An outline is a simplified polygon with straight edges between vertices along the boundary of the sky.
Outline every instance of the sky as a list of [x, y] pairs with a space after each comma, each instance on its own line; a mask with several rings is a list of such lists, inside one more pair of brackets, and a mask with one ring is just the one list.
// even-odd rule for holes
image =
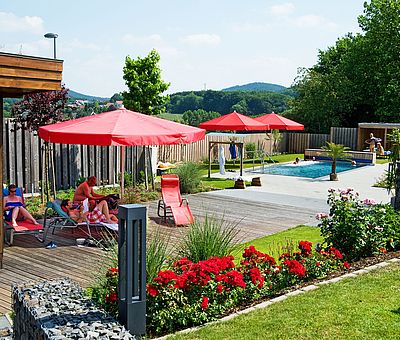
[[364, 0], [297, 0], [289, 1], [249, 0], [167, 0], [140, 1], [126, 0], [72, 0], [68, 1], [28, 0], [0, 0], [0, 52], [30, 55], [42, 57], [53, 58], [53, 40], [44, 38], [44, 34], [50, 32], [59, 34], [56, 40], [57, 58], [64, 60], [63, 81], [68, 88], [85, 94], [106, 97], [127, 89], [123, 77], [123, 68], [126, 56], [133, 58], [144, 57], [154, 48], [159, 53], [163, 80], [170, 83], [168, 93], [208, 89], [219, 90], [227, 87], [254, 82], [265, 82], [288, 86], [292, 84], [300, 67], [309, 67], [317, 63], [318, 51], [333, 45], [337, 39], [349, 32], [360, 32], [356, 18], [362, 14]]

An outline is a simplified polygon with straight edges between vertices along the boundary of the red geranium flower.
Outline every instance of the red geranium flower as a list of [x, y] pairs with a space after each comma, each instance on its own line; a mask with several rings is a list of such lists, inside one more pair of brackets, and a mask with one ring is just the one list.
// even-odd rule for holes
[[216, 288], [216, 292], [218, 293], [222, 293], [223, 291], [223, 286], [219, 284], [218, 284]]
[[204, 311], [205, 310], [208, 308], [209, 298], [205, 296], [202, 297], [201, 307]]
[[340, 251], [333, 247], [332, 246], [329, 250], [331, 254], [333, 254], [336, 258], [341, 259], [343, 258], [343, 256]]
[[345, 268], [349, 269], [350, 268], [350, 264], [346, 261], [344, 261], [343, 264]]
[[107, 294], [105, 299], [108, 303], [117, 301], [118, 298], [117, 293], [113, 292], [109, 294]]
[[311, 253], [312, 247], [312, 243], [308, 241], [300, 241], [299, 244], [299, 249], [300, 249], [302, 254], [307, 255], [309, 255]]
[[155, 297], [158, 295], [158, 291], [153, 285], [149, 284], [148, 286], [147, 284], [147, 292], [148, 292], [150, 296]]
[[304, 277], [306, 272], [306, 270], [304, 266], [299, 262], [295, 260], [285, 260], [284, 263], [284, 265], [288, 267], [290, 273], [291, 273], [299, 277]]

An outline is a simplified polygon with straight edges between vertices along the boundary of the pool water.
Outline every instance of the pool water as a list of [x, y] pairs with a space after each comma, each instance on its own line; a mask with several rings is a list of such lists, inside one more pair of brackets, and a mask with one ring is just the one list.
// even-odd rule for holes
[[[271, 174], [289, 176], [303, 177], [308, 178], [316, 178], [329, 175], [331, 172], [332, 166], [332, 162], [316, 161], [305, 161], [298, 164], [289, 164], [275, 165], [269, 166], [264, 168], [264, 174]], [[336, 169], [337, 173], [350, 170], [364, 166], [366, 164], [362, 164], [355, 166], [351, 165], [351, 162], [337, 162]]]

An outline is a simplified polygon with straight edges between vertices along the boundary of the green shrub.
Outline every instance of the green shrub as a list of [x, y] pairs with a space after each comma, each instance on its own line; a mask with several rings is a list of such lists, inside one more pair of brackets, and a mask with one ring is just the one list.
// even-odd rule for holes
[[336, 191], [329, 188], [328, 203], [331, 206], [329, 215], [321, 213], [316, 215], [320, 220], [321, 233], [324, 238], [327, 245], [335, 247], [345, 254], [348, 259], [353, 260], [391, 250], [398, 249], [400, 245], [400, 217], [390, 204], [376, 204], [373, 200], [367, 199], [361, 201], [357, 193], [350, 188]]
[[207, 259], [212, 256], [222, 257], [231, 254], [237, 243], [237, 237], [239, 230], [236, 224], [229, 224], [225, 222], [223, 218], [219, 220], [214, 217], [210, 217], [206, 215], [203, 221], [196, 220], [190, 227], [189, 231], [183, 239], [178, 247], [178, 252], [180, 256], [185, 257], [192, 261], [196, 262]]
[[255, 157], [256, 145], [254, 142], [248, 142], [250, 143], [246, 143], [245, 146], [246, 158], [249, 159], [253, 158]]
[[197, 164], [192, 162], [188, 162], [181, 165], [174, 169], [173, 173], [177, 174], [179, 176], [180, 184], [180, 189], [182, 193], [193, 193], [198, 192], [201, 181], [202, 176], [200, 166]]

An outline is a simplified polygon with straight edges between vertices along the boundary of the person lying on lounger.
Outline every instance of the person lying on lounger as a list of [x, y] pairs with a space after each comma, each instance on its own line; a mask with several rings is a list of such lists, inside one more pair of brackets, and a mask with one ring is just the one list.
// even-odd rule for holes
[[22, 198], [16, 194], [17, 189], [16, 185], [12, 184], [8, 187], [9, 195], [4, 197], [3, 204], [3, 209], [6, 221], [12, 222], [12, 226], [18, 226], [17, 221], [26, 219], [32, 221], [32, 223], [36, 225], [39, 224], [26, 209], [23, 203]]
[[102, 201], [97, 204], [94, 203], [94, 201], [89, 201], [89, 210], [84, 213], [83, 205], [80, 206], [79, 209], [74, 209], [73, 203], [67, 199], [61, 202], [61, 207], [72, 219], [78, 223], [80, 223], [87, 220], [90, 223], [96, 224], [101, 222], [110, 223], [118, 223], [118, 218], [114, 215], [109, 213], [108, 207], [106, 201]]

